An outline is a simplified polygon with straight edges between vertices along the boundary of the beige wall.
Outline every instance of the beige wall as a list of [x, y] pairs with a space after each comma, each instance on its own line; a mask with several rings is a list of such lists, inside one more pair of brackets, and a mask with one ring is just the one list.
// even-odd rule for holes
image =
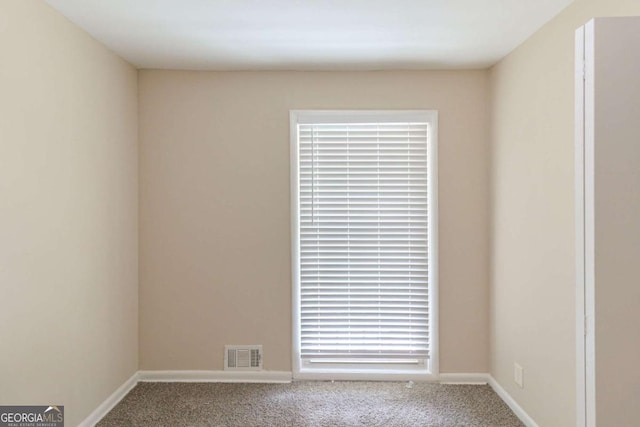
[[32, 0], [0, 0], [0, 211], [0, 404], [65, 404], [67, 426], [75, 426], [137, 370], [137, 324], [137, 75], [134, 69], [111, 53], [44, 3]]
[[290, 250], [289, 109], [439, 109], [440, 259], [440, 360], [442, 372], [486, 372], [489, 368], [488, 335], [488, 119], [487, 71], [433, 72], [309, 72], [208, 72], [140, 71], [141, 198], [140, 369], [223, 369], [223, 344], [264, 344], [264, 369], [291, 371], [291, 255]]
[[[590, 92], [589, 100], [595, 99], [593, 119], [587, 118], [587, 126], [593, 130], [594, 139], [586, 141], [586, 152], [592, 153], [596, 163], [586, 162], [586, 174], [593, 174], [593, 187], [587, 186], [587, 211], [593, 214], [587, 224], [593, 224], [593, 235], [588, 230], [585, 236], [595, 253], [587, 251], [586, 264], [595, 280], [595, 355], [596, 417], [598, 426], [626, 426], [637, 425], [640, 418], [640, 365], [640, 262], [640, 186], [640, 87], [640, 18], [595, 20], [595, 46], [594, 51], [595, 61], [587, 79], [586, 90]], [[625, 51], [626, 46], [634, 46], [633, 50]], [[595, 83], [591, 86], [591, 76], [595, 76]]]
[[[540, 425], [546, 427], [575, 425], [575, 350], [574, 195], [574, 30], [595, 16], [640, 15], [640, 3], [636, 0], [577, 0], [491, 70], [492, 128], [492, 183], [491, 332], [492, 375]], [[519, 362], [525, 369], [524, 390], [513, 383], [513, 362]]]

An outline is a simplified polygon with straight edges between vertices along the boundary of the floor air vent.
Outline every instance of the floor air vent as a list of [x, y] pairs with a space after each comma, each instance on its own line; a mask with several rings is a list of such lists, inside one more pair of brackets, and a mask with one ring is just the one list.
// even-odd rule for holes
[[262, 370], [262, 345], [240, 346], [225, 345], [225, 357], [224, 370]]

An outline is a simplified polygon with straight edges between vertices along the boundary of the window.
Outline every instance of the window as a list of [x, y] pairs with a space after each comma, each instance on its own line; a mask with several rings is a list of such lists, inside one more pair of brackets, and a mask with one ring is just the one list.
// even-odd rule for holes
[[311, 378], [331, 374], [332, 378], [351, 378], [363, 373], [373, 380], [376, 373], [385, 378], [399, 373], [437, 374], [436, 298], [437, 144], [437, 111], [291, 111], [292, 179], [294, 374], [298, 378]]

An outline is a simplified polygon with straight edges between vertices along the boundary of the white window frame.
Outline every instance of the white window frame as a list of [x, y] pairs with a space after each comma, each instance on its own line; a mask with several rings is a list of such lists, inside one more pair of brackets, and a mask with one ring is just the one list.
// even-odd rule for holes
[[[439, 377], [438, 297], [438, 162], [437, 158], [438, 148], [438, 112], [434, 110], [290, 110], [290, 144], [292, 267], [292, 365], [293, 379], [325, 380], [329, 379], [344, 380], [434, 380]], [[419, 121], [428, 123], [428, 143], [427, 147], [429, 179], [428, 251], [429, 255], [429, 316], [430, 358], [427, 364], [408, 360], [404, 363], [375, 364], [364, 364], [360, 367], [357, 362], [348, 364], [330, 363], [303, 363], [300, 354], [300, 296], [299, 197], [299, 171], [298, 124], [325, 121], [350, 123], [382, 118], [395, 119], [399, 122]]]

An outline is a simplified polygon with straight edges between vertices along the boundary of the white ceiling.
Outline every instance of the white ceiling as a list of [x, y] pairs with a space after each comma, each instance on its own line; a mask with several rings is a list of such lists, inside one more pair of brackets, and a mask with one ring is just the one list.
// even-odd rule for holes
[[46, 0], [53, 7], [138, 68], [229, 70], [365, 70], [453, 68], [484, 68], [498, 61], [574, 0]]

